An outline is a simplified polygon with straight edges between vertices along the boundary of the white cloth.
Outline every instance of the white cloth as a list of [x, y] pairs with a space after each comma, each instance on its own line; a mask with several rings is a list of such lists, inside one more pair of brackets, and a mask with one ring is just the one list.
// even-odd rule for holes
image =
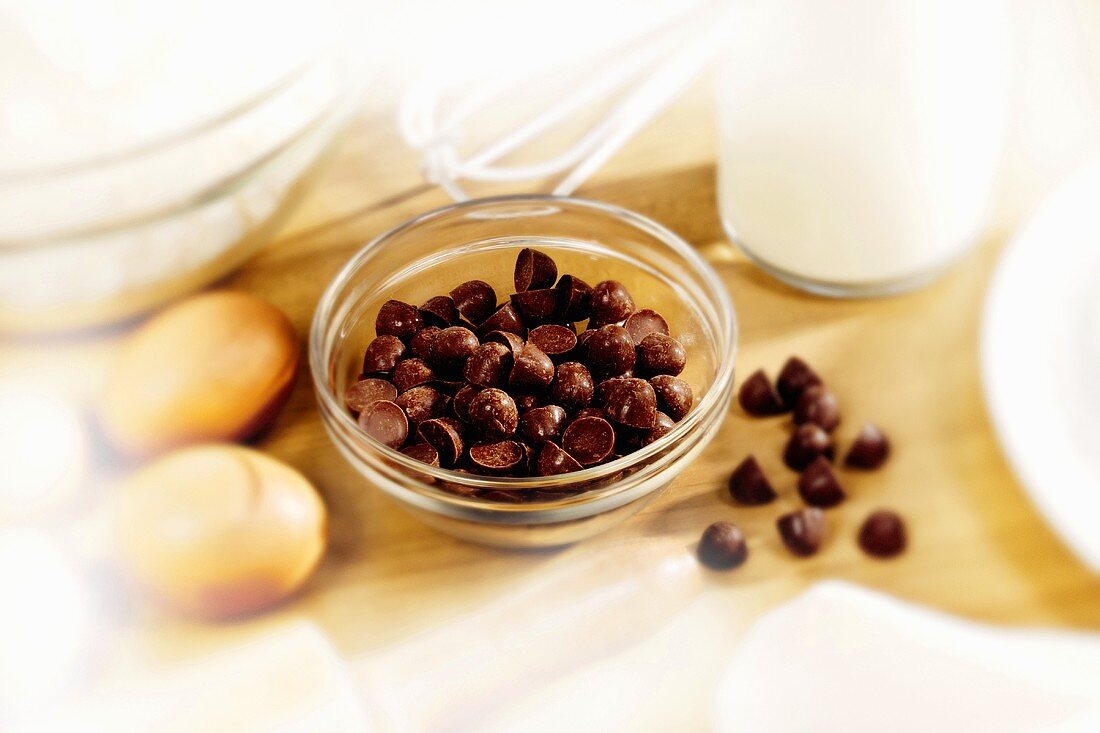
[[1053, 631], [1000, 628], [962, 620], [846, 583], [831, 581], [819, 584], [758, 620], [743, 637], [717, 690], [714, 722], [716, 731], [767, 733], [826, 730], [950, 733], [954, 731], [1044, 732], [1100, 731], [1100, 636]]

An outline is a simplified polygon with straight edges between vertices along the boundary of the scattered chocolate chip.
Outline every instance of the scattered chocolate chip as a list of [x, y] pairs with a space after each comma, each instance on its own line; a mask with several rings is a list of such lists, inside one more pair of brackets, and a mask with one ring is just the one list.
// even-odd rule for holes
[[775, 499], [777, 494], [767, 478], [755, 457], [750, 455], [741, 462], [731, 475], [729, 482], [729, 493], [738, 502], [748, 505], [761, 505], [769, 503]]
[[433, 371], [422, 359], [412, 358], [399, 362], [394, 369], [392, 375], [393, 384], [400, 394], [414, 387], [431, 382], [436, 378]]
[[362, 370], [364, 374], [378, 374], [390, 372], [405, 353], [405, 345], [398, 337], [391, 335], [382, 335], [375, 338], [368, 346], [365, 352]]
[[624, 326], [631, 336], [636, 345], [641, 343], [650, 333], [660, 333], [667, 336], [670, 332], [667, 322], [659, 313], [650, 309], [643, 309], [633, 313], [627, 317]]
[[559, 359], [573, 351], [577, 344], [577, 336], [572, 329], [561, 325], [553, 324], [547, 324], [532, 329], [528, 335], [528, 342], [534, 344], [553, 360]]
[[582, 364], [577, 362], [564, 362], [557, 367], [555, 379], [550, 388], [550, 399], [568, 410], [578, 409], [587, 407], [593, 399], [595, 387], [590, 371]]
[[445, 369], [456, 370], [462, 367], [467, 359], [472, 355], [479, 345], [478, 337], [469, 329], [459, 326], [453, 326], [442, 330], [435, 339], [433, 346], [431, 362], [434, 366]]
[[795, 424], [813, 423], [818, 425], [827, 432], [831, 432], [839, 425], [841, 417], [838, 402], [834, 394], [823, 385], [811, 385], [804, 390], [797, 401], [794, 410], [793, 419]]
[[644, 380], [636, 378], [622, 378], [609, 385], [605, 393], [603, 404], [604, 413], [613, 422], [633, 428], [648, 430], [652, 428], [656, 420], [657, 411], [655, 394], [652, 386]]
[[449, 296], [434, 296], [420, 306], [419, 311], [426, 324], [442, 329], [456, 324], [460, 318], [453, 299]]
[[517, 408], [521, 415], [528, 411], [545, 405], [545, 402], [540, 395], [531, 393], [525, 394], [517, 394], [513, 395], [513, 400], [515, 401]]
[[549, 441], [544, 443], [540, 450], [536, 464], [536, 473], [540, 476], [553, 476], [582, 470], [583, 466], [563, 449], [554, 443]]
[[518, 426], [519, 414], [512, 397], [502, 390], [490, 387], [477, 394], [472, 400], [468, 409], [470, 422], [473, 428], [489, 438], [507, 438], [514, 434]]
[[395, 300], [389, 300], [382, 305], [376, 319], [376, 335], [392, 335], [407, 341], [424, 326], [423, 318], [417, 309], [411, 305]]
[[590, 370], [605, 378], [623, 374], [634, 367], [636, 355], [634, 343], [626, 329], [618, 325], [610, 324], [600, 327], [587, 341], [586, 346]]
[[496, 311], [497, 299], [495, 291], [488, 283], [478, 280], [471, 280], [460, 285], [450, 292], [450, 296], [460, 314], [474, 324], [481, 323]]
[[833, 471], [829, 461], [823, 456], [818, 456], [808, 465], [799, 478], [798, 483], [798, 490], [804, 501], [809, 505], [824, 508], [832, 507], [843, 501], [846, 495]]
[[348, 409], [353, 413], [357, 414], [370, 404], [378, 400], [393, 401], [398, 396], [397, 388], [389, 382], [381, 379], [367, 378], [358, 381], [350, 386], [345, 394], [345, 399]]
[[474, 444], [470, 449], [470, 460], [476, 467], [491, 473], [504, 473], [513, 469], [525, 459], [526, 454], [521, 443], [510, 440], [495, 442]]
[[431, 361], [434, 342], [443, 329], [437, 326], [428, 326], [415, 334], [410, 341], [409, 348], [410, 353], [415, 357], [427, 361]]
[[410, 389], [402, 393], [394, 402], [404, 410], [410, 422], [414, 425], [433, 418], [441, 417], [447, 408], [451, 398], [431, 386], [421, 385]]
[[471, 385], [482, 387], [496, 387], [503, 384], [512, 368], [513, 360], [512, 354], [508, 346], [494, 342], [479, 345], [466, 362], [464, 369], [464, 379]]
[[835, 447], [831, 437], [820, 427], [810, 422], [797, 427], [793, 432], [785, 448], [783, 457], [785, 464], [793, 470], [801, 472], [817, 457], [824, 456], [831, 461], [835, 456]]
[[678, 340], [664, 334], [655, 332], [646, 336], [637, 348], [637, 370], [642, 374], [649, 376], [663, 374], [675, 376], [682, 372], [686, 364], [686, 350]]
[[779, 374], [776, 386], [786, 408], [793, 409], [803, 391], [810, 386], [824, 384], [819, 376], [802, 360], [796, 356], [792, 356], [787, 360]]
[[517, 334], [505, 331], [493, 331], [486, 334], [484, 338], [484, 342], [489, 342], [500, 343], [509, 347], [514, 357], [523, 347], [525, 343], [523, 339]]
[[612, 280], [608, 280], [598, 283], [593, 292], [591, 298], [591, 326], [602, 326], [607, 324], [623, 322], [635, 309], [635, 304], [628, 291], [622, 283]]
[[447, 395], [452, 397], [466, 385], [465, 382], [436, 378], [430, 382], [430, 385]]
[[419, 443], [402, 449], [401, 452], [410, 457], [426, 464], [438, 467], [440, 466], [440, 457], [438, 451], [431, 445], [427, 443]]
[[567, 425], [577, 420], [588, 417], [598, 417], [602, 418], [604, 414], [602, 409], [597, 407], [589, 407], [579, 410], [567, 420]]
[[553, 318], [558, 309], [559, 296], [557, 291], [551, 288], [531, 290], [511, 295], [511, 303], [521, 316], [523, 320], [529, 327], [547, 323]]
[[616, 439], [615, 432], [610, 423], [599, 417], [587, 417], [572, 422], [566, 429], [562, 437], [562, 448], [583, 465], [594, 465], [604, 460], [614, 450]]
[[567, 274], [562, 276], [555, 287], [559, 295], [559, 305], [563, 320], [570, 322], [577, 322], [589, 319], [591, 311], [592, 288], [582, 280], [572, 275]]
[[693, 404], [693, 393], [690, 386], [686, 381], [670, 375], [658, 375], [649, 380], [655, 392], [658, 409], [668, 415], [672, 420], [679, 422], [687, 415]]
[[708, 567], [718, 570], [734, 569], [744, 563], [748, 556], [748, 548], [744, 535], [740, 529], [734, 525], [727, 522], [719, 521], [708, 526], [701, 536], [697, 552], [699, 560]]
[[463, 453], [465, 448], [462, 436], [462, 424], [457, 420], [450, 418], [436, 418], [422, 422], [418, 427], [418, 434], [426, 443], [431, 445], [437, 451], [440, 463], [444, 466], [452, 466]]
[[465, 421], [469, 421], [469, 407], [473, 399], [482, 389], [469, 384], [459, 389], [454, 396], [451, 406], [452, 413], [460, 420]]
[[478, 332], [485, 335], [498, 331], [515, 334], [521, 337], [527, 333], [526, 326], [514, 306], [510, 302], [502, 305], [486, 320], [480, 324]]
[[557, 267], [553, 259], [546, 254], [530, 248], [525, 248], [518, 254], [514, 272], [514, 284], [517, 292], [549, 288], [553, 286], [557, 276]]
[[366, 406], [358, 418], [358, 423], [361, 429], [368, 435], [389, 447], [396, 449], [401, 447], [406, 441], [409, 431], [409, 425], [405, 412], [394, 401], [378, 400]]
[[509, 378], [509, 384], [513, 387], [520, 389], [542, 389], [550, 385], [554, 378], [555, 370], [553, 363], [548, 356], [535, 345], [528, 342], [514, 358], [514, 363]]
[[650, 444], [658, 440], [668, 434], [675, 426], [676, 422], [667, 414], [659, 411], [653, 426], [649, 431], [643, 433], [640, 440], [640, 445], [645, 446]]
[[893, 557], [901, 553], [907, 545], [907, 535], [905, 525], [900, 516], [893, 511], [885, 510], [880, 510], [871, 514], [864, 522], [859, 531], [858, 540], [860, 547], [869, 555], [881, 558]]
[[561, 436], [567, 416], [564, 409], [556, 405], [548, 405], [530, 409], [522, 413], [520, 419], [520, 433], [537, 444], [543, 441], [556, 439]]
[[888, 440], [879, 428], [873, 424], [867, 422], [861, 429], [845, 458], [845, 464], [850, 467], [860, 469], [871, 470], [879, 468], [889, 456], [891, 448]]
[[782, 398], [765, 373], [762, 369], [758, 369], [749, 376], [743, 383], [739, 391], [738, 398], [740, 404], [747, 414], [759, 417], [777, 415], [787, 411]]
[[782, 515], [777, 521], [777, 528], [782, 540], [786, 546], [793, 554], [804, 557], [815, 554], [820, 548], [826, 537], [827, 527], [824, 512], [818, 507], [809, 507]]

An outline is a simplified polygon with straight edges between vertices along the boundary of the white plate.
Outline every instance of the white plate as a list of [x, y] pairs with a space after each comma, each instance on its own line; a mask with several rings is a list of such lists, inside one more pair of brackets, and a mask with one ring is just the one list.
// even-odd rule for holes
[[1100, 572], [1100, 422], [1100, 165], [1095, 162], [1071, 178], [1046, 200], [1026, 226], [1009, 243], [996, 270], [986, 299], [981, 348], [983, 378], [989, 411], [1007, 457], [1024, 488], [1064, 541], [1095, 571]]

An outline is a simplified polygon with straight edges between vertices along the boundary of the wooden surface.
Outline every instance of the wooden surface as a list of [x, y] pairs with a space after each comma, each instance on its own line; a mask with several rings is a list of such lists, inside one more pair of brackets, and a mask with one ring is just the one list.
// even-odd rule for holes
[[[775, 516], [798, 503], [792, 474], [778, 460], [786, 418], [753, 421], [734, 405], [707, 452], [657, 501], [614, 531], [563, 551], [534, 554], [487, 549], [448, 538], [409, 517], [377, 490], [365, 489], [359, 477], [344, 463], [322, 429], [305, 367], [286, 410], [258, 446], [299, 468], [317, 484], [332, 512], [332, 543], [324, 564], [299, 599], [269, 617], [233, 626], [203, 626], [139, 604], [132, 629], [147, 654], [188, 652], [286, 616], [305, 616], [321, 624], [342, 651], [352, 656], [392, 642], [499, 595], [546, 564], [603, 552], [631, 538], [669, 536], [690, 547], [707, 524], [719, 519], [735, 521], [747, 532], [752, 555], [736, 572], [706, 575], [707, 592], [739, 611], [738, 625], [823, 578], [843, 578], [970, 618], [1007, 623], [1100, 629], [1100, 582], [1064, 548], [1043, 522], [1006, 466], [983, 407], [977, 346], [983, 297], [1001, 242], [997, 236], [982, 243], [939, 283], [912, 294], [885, 300], [833, 301], [801, 294], [765, 276], [729, 243], [716, 215], [713, 119], [706, 93], [691, 93], [620, 151], [578, 194], [635, 209], [680, 233], [712, 262], [733, 298], [741, 330], [737, 364], [739, 379], [761, 365], [774, 374], [788, 354], [801, 354], [822, 374], [841, 400], [845, 420], [838, 433], [843, 445], [862, 420], [876, 421], [891, 435], [896, 453], [882, 472], [844, 476], [851, 499], [830, 514], [832, 537], [819, 556], [797, 561], [781, 547], [774, 529]], [[422, 182], [416, 156], [399, 142], [388, 110], [358, 117], [330, 166], [275, 241], [223, 285], [261, 294], [289, 314], [304, 343], [315, 304], [329, 281], [363, 242], [412, 215], [449, 202], [444, 194]], [[859, 522], [876, 507], [893, 507], [907, 518], [912, 543], [905, 556], [890, 562], [872, 561], [858, 552], [853, 537]], [[730, 470], [748, 452], [758, 456], [782, 495], [775, 504], [754, 508], [734, 507], [724, 489]], [[97, 352], [103, 344], [84, 343], [80, 353]]]

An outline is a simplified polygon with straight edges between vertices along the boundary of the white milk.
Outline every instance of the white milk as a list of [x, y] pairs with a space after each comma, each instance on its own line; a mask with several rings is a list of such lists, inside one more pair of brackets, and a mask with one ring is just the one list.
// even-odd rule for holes
[[1008, 89], [1006, 16], [1000, 0], [844, 0], [745, 0], [737, 16], [718, 84], [720, 142], [719, 205], [726, 227], [752, 257], [778, 277], [808, 289], [836, 295], [876, 294], [908, 288], [934, 276], [973, 243], [985, 224], [1004, 138]]

